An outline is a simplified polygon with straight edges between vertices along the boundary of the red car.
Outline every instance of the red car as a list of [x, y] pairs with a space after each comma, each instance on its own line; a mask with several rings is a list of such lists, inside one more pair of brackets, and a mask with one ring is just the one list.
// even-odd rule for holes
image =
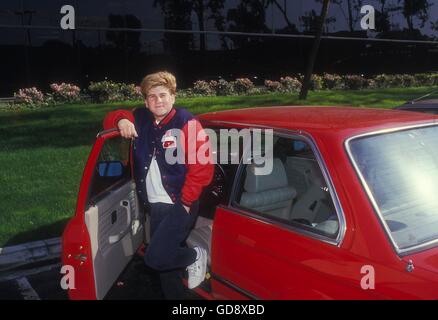
[[[230, 132], [241, 142], [238, 150], [227, 150], [222, 159], [235, 160], [216, 165], [215, 179], [202, 196], [200, 216], [187, 241], [188, 246], [203, 246], [209, 253], [207, 279], [194, 291], [209, 299], [438, 299], [438, 135], [437, 116], [403, 111], [338, 107], [267, 107], [207, 113], [198, 117], [204, 126], [217, 132], [238, 129]], [[137, 199], [130, 161], [130, 141], [121, 138], [115, 129], [99, 133], [85, 168], [79, 192], [76, 213], [63, 233], [63, 264], [74, 267], [75, 288], [68, 291], [70, 299], [102, 299], [141, 245], [148, 242], [148, 221]], [[254, 175], [257, 164], [251, 162], [253, 150], [239, 133], [243, 128], [256, 129], [273, 128], [272, 167], [270, 174]], [[216, 155], [224, 150], [218, 148]]]

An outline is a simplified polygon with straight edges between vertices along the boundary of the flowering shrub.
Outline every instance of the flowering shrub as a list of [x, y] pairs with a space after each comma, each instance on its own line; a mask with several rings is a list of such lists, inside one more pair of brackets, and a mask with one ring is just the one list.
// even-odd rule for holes
[[217, 94], [216, 91], [218, 85], [218, 81], [214, 80], [210, 80], [212, 81], [208, 82], [208, 85], [211, 90], [213, 95], [216, 95]]
[[267, 90], [271, 92], [281, 92], [282, 90], [282, 85], [281, 83], [277, 81], [265, 80], [264, 85]]
[[141, 92], [141, 87], [131, 84], [117, 83], [118, 88], [119, 92], [118, 96], [122, 97], [123, 100], [129, 100], [134, 101], [139, 100], [143, 100], [144, 98]]
[[100, 82], [91, 82], [88, 88], [92, 101], [100, 103], [114, 101], [120, 101], [124, 99], [120, 94], [117, 84], [111, 81], [102, 81]]
[[366, 83], [366, 87], [370, 89], [374, 89], [378, 88], [377, 82], [373, 79], [366, 79], [367, 85]]
[[179, 98], [189, 98], [195, 96], [192, 89], [190, 88], [188, 89], [181, 89], [176, 92], [176, 97]]
[[403, 76], [401, 75], [388, 75], [386, 78], [387, 83], [385, 85], [388, 87], [404, 87], [403, 82]]
[[416, 74], [412, 75], [406, 74], [394, 74], [396, 75], [381, 74], [374, 77], [378, 88], [402, 87], [423, 86], [429, 86], [438, 84], [438, 74], [428, 74], [422, 73], [424, 74]]
[[380, 74], [376, 76], [375, 75], [374, 79], [376, 83], [378, 88], [388, 88], [390, 85], [390, 76], [385, 74]]
[[266, 94], [266, 88], [262, 87], [255, 87], [251, 89], [248, 93], [248, 94], [253, 95], [257, 95]]
[[280, 79], [280, 83], [284, 92], [297, 92], [301, 90], [302, 85], [300, 81], [296, 78], [288, 76], [284, 77], [281, 77]]
[[402, 82], [402, 86], [404, 87], [408, 87], [415, 86], [416, 84], [415, 77], [412, 75], [405, 74], [401, 75]]
[[322, 77], [323, 83], [323, 88], [326, 89], [332, 90], [335, 89], [343, 89], [344, 87], [344, 83], [342, 77], [336, 74], [332, 74], [324, 73]]
[[359, 75], [345, 75], [344, 77], [343, 75], [344, 84], [346, 89], [355, 90], [357, 90], [362, 89], [366, 87], [367, 83], [366, 79], [363, 76]]
[[199, 80], [195, 82], [193, 86], [193, 93], [196, 94], [209, 96], [214, 94], [214, 90], [213, 90], [208, 82], [203, 80]]
[[211, 80], [209, 84], [211, 89], [217, 94], [215, 95], [222, 96], [233, 95], [234, 93], [234, 88], [233, 83], [227, 81], [223, 79], [218, 80], [220, 81]]
[[246, 78], [238, 78], [233, 82], [234, 92], [236, 92], [238, 94], [246, 94], [250, 92], [255, 87], [253, 83], [250, 79]]
[[140, 87], [135, 86], [134, 84], [130, 84], [118, 83], [110, 81], [103, 81], [99, 82], [91, 82], [91, 83], [88, 89], [90, 94], [93, 101], [98, 102], [127, 101], [125, 100], [143, 100], [143, 97], [141, 93]]
[[52, 91], [52, 96], [55, 102], [67, 103], [76, 102], [80, 100], [80, 89], [79, 87], [72, 84], [64, 83], [58, 84], [54, 83], [50, 85], [50, 87]]
[[135, 89], [135, 97], [140, 99], [144, 99], [143, 95], [141, 91], [141, 87], [139, 86], [135, 86], [134, 91]]
[[323, 78], [319, 75], [315, 75], [317, 74], [313, 75], [312, 76], [310, 82], [310, 89], [313, 90], [321, 90], [323, 87]]
[[44, 94], [36, 88], [33, 87], [29, 88], [19, 89], [18, 93], [14, 93], [14, 96], [17, 100], [18, 104], [21, 104], [26, 107], [31, 108], [35, 108], [47, 105], [48, 103], [46, 102]]
[[[323, 75], [312, 75], [310, 86], [310, 90], [332, 89], [349, 89], [406, 87], [438, 85], [438, 73], [402, 74], [380, 74], [366, 79], [363, 75], [341, 75], [324, 73]], [[269, 92], [287, 93], [300, 91], [302, 85], [303, 75], [299, 74], [295, 77], [289, 76], [281, 77], [280, 81], [264, 80], [264, 87], [256, 87], [249, 78], [239, 78], [234, 81], [218, 80], [206, 81], [200, 80], [195, 82], [192, 88], [177, 91], [177, 97], [210, 96], [214, 95], [225, 96], [236, 94], [257, 94]], [[50, 91], [47, 95], [34, 87], [21, 89], [14, 94], [16, 101], [8, 105], [12, 108], [21, 109], [37, 108], [44, 106], [75, 102], [80, 101], [81, 89], [76, 85], [65, 83], [52, 83], [50, 87]], [[140, 87], [133, 84], [118, 83], [111, 81], [102, 81], [100, 82], [91, 82], [88, 92], [94, 102], [105, 102], [131, 100], [143, 100]]]
[[415, 74], [415, 82], [420, 86], [428, 86], [433, 85], [435, 81], [434, 80], [435, 75], [434, 74], [430, 74], [422, 73], [420, 74]]

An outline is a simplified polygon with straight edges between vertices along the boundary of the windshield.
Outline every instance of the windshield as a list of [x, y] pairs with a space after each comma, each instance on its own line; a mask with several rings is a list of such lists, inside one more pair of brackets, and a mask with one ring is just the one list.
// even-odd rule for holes
[[392, 238], [399, 250], [406, 249], [433, 241], [438, 239], [438, 126], [415, 128], [401, 131], [357, 138], [350, 141], [349, 145], [353, 159], [359, 171], [375, 202], [376, 208], [391, 234]]

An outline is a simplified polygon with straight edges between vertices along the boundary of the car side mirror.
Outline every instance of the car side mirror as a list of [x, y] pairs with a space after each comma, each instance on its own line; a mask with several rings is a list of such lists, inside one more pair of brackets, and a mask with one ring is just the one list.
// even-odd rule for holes
[[123, 164], [119, 161], [106, 161], [104, 162], [99, 162], [97, 165], [98, 172], [100, 177], [107, 177], [112, 178], [121, 177], [123, 174], [123, 168], [124, 170]]

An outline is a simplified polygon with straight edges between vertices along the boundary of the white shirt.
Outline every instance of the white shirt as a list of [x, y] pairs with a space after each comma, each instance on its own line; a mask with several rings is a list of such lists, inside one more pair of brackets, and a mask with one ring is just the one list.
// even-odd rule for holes
[[146, 179], [146, 187], [148, 199], [149, 203], [158, 203], [158, 202], [162, 203], [173, 204], [173, 202], [164, 188], [162, 183], [160, 171], [156, 160], [154, 155], [152, 159], [148, 173]]
[[173, 202], [164, 188], [162, 183], [160, 170], [154, 153], [146, 179], [146, 187], [148, 199], [149, 203], [162, 203], [173, 204]]

